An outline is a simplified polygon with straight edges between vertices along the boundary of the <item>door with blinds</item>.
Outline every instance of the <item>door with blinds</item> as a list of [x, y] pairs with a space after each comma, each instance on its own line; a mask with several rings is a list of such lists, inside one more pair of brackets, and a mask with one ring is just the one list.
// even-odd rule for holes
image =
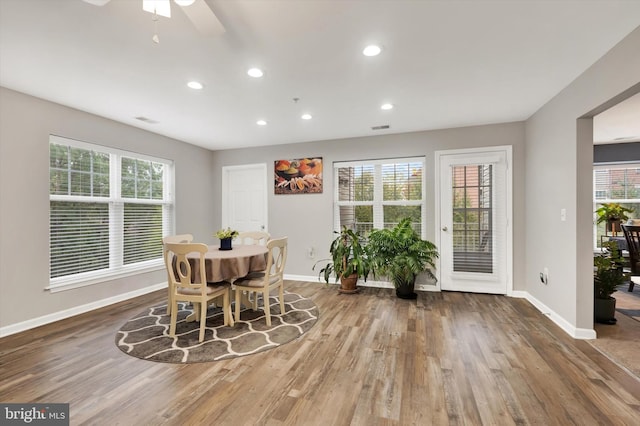
[[437, 221], [437, 241], [440, 251], [439, 283], [442, 290], [503, 294], [511, 293], [512, 285], [510, 281], [511, 271], [511, 172], [508, 166], [511, 155], [511, 147], [499, 147], [480, 150], [464, 150], [436, 152], [437, 178], [436, 196], [439, 201], [439, 215]]

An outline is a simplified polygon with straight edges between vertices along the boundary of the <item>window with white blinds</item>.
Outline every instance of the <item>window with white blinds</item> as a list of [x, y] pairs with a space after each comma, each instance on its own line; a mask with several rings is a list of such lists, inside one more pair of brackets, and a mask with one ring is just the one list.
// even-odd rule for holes
[[334, 217], [335, 229], [339, 230], [343, 225], [360, 232], [364, 237], [373, 228], [390, 228], [396, 225], [402, 218], [411, 217], [414, 228], [424, 237], [423, 227], [425, 207], [424, 186], [424, 157], [363, 161], [351, 162], [334, 162], [334, 180], [335, 184], [334, 203], [335, 208]]
[[173, 167], [171, 161], [89, 144], [52, 135], [50, 141], [50, 289], [72, 288], [147, 269], [162, 266], [162, 237], [173, 233]]
[[[609, 203], [614, 202], [619, 203], [623, 206], [633, 210], [628, 216], [632, 219], [636, 219], [640, 218], [640, 163], [612, 165], [612, 164], [594, 167], [593, 178], [593, 211], [597, 210], [603, 203]], [[602, 236], [606, 235], [606, 224], [603, 222], [597, 225], [597, 216], [594, 212], [594, 247], [600, 247], [602, 240]]]

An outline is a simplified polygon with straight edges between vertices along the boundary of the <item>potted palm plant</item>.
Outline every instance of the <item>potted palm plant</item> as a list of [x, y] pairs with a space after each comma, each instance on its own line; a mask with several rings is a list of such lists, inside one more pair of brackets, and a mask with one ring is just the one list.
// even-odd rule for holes
[[331, 259], [325, 259], [318, 262], [312, 267], [313, 271], [318, 264], [323, 263], [324, 265], [319, 271], [319, 278], [324, 279], [328, 283], [333, 275], [336, 283], [340, 278], [341, 286], [339, 290], [342, 293], [352, 294], [357, 292], [357, 280], [362, 277], [365, 282], [370, 271], [369, 261], [365, 250], [363, 238], [356, 232], [344, 226], [340, 232], [335, 232], [339, 235], [331, 242], [330, 249]]
[[414, 299], [418, 296], [414, 291], [415, 281], [418, 274], [425, 272], [432, 280], [436, 279], [433, 273], [435, 262], [439, 255], [436, 247], [432, 242], [422, 239], [412, 226], [410, 218], [402, 219], [393, 229], [374, 229], [369, 233], [367, 247], [373, 273], [386, 276], [394, 285], [396, 289], [396, 294], [399, 298]]
[[606, 221], [606, 232], [612, 232], [615, 237], [621, 230], [620, 225], [622, 221], [627, 221], [629, 218], [627, 214], [633, 212], [633, 210], [623, 206], [619, 203], [612, 202], [614, 203], [604, 203], [595, 211], [598, 216], [597, 221], [598, 224]]
[[618, 286], [624, 283], [628, 277], [623, 271], [623, 259], [618, 248], [617, 242], [613, 241], [603, 242], [603, 252], [594, 257], [594, 313], [595, 321], [599, 323], [612, 324], [616, 324], [615, 311], [616, 299], [611, 295], [616, 291]]

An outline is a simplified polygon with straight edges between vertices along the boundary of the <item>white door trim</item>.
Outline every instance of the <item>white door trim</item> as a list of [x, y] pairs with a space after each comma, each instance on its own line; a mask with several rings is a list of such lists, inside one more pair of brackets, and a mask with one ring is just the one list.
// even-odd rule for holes
[[[434, 183], [435, 207], [435, 217], [434, 242], [439, 249], [441, 246], [441, 228], [442, 224], [441, 211], [441, 168], [440, 170], [441, 157], [447, 155], [455, 155], [474, 154], [479, 155], [501, 152], [505, 153], [506, 163], [506, 198], [505, 202], [507, 227], [506, 234], [506, 293], [510, 297], [513, 293], [513, 197], [512, 146], [507, 145], [488, 147], [435, 151], [434, 155], [435, 167]], [[436, 284], [438, 290], [441, 290], [441, 262], [439, 258], [437, 262], [436, 277], [438, 280]]]
[[[233, 166], [222, 166], [222, 202], [221, 227], [225, 228], [229, 225], [230, 215], [228, 209], [227, 201], [229, 196], [228, 189], [229, 191], [229, 174], [233, 171], [239, 171], [253, 169], [260, 169], [260, 170], [264, 176], [264, 182], [270, 182], [267, 173], [267, 163], [256, 163], [254, 164], [249, 164]], [[268, 183], [265, 186], [265, 193], [263, 209], [264, 215], [264, 224], [265, 228], [264, 231], [268, 232]]]

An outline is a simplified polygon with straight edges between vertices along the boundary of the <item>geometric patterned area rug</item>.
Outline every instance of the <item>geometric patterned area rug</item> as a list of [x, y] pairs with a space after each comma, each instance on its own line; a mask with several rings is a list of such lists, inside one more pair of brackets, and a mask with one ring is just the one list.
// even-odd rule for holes
[[260, 296], [257, 312], [249, 308], [241, 311], [240, 320], [235, 319], [235, 327], [224, 326], [222, 308], [209, 306], [207, 317], [204, 342], [199, 342], [199, 322], [185, 322], [186, 317], [194, 311], [185, 303], [179, 303], [179, 307], [175, 338], [169, 336], [170, 315], [166, 315], [166, 303], [153, 306], [135, 316], [124, 324], [117, 333], [115, 342], [119, 349], [129, 355], [146, 360], [171, 363], [198, 363], [226, 359], [253, 354], [277, 347], [298, 338], [310, 329], [318, 320], [318, 308], [312, 301], [294, 293], [285, 292], [285, 314], [281, 314], [277, 295], [269, 297], [272, 327], [267, 327]]

